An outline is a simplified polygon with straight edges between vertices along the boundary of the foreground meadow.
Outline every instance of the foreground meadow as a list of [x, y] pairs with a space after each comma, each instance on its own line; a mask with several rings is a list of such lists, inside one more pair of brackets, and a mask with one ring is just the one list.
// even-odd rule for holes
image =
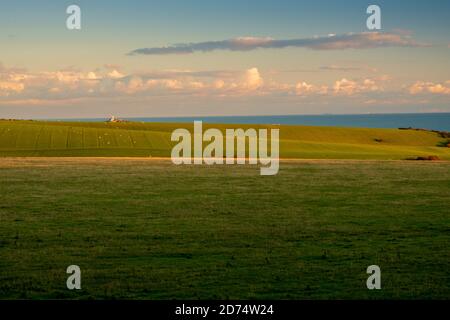
[[[365, 161], [283, 161], [278, 176], [262, 177], [257, 166], [174, 166], [168, 161], [135, 159], [3, 158], [0, 162], [0, 299], [20, 298], [33, 299], [57, 298], [202, 299], [228, 298], [233, 299], [382, 299], [399, 298], [406, 299], [429, 298], [446, 299], [450, 298], [450, 213], [448, 199], [450, 192], [450, 170], [447, 162]], [[66, 267], [72, 264], [80, 265], [82, 272], [82, 291], [66, 290]], [[366, 267], [373, 264], [380, 265], [382, 272], [382, 291], [366, 290]]]

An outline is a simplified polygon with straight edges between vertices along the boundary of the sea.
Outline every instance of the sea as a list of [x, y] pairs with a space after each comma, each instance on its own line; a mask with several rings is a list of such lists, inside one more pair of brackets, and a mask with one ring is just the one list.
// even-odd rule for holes
[[[275, 124], [294, 125], [317, 126], [350, 127], [375, 128], [409, 128], [407, 127], [444, 131], [450, 131], [450, 113], [415, 113], [409, 114], [404, 113], [400, 114], [359, 114], [337, 115], [326, 114], [322, 115], [284, 115], [250, 116], [208, 116], [186, 117], [153, 117], [119, 118], [124, 120], [142, 122], [192, 122], [196, 120], [203, 121], [204, 123], [245, 124]], [[105, 121], [105, 118], [96, 118], [94, 119], [56, 119], [63, 121]]]

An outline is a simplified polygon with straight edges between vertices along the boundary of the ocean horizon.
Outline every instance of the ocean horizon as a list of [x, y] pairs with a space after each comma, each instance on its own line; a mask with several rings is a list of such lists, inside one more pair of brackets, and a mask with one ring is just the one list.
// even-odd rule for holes
[[[206, 123], [245, 124], [269, 124], [292, 125], [319, 126], [348, 127], [377, 128], [404, 128], [409, 127], [445, 131], [450, 131], [450, 113], [404, 113], [400, 114], [341, 114], [305, 115], [278, 115], [236, 116], [206, 116], [184, 117], [117, 117], [120, 119], [139, 122], [185, 122], [202, 121]], [[45, 119], [53, 121], [81, 121], [96, 122], [109, 120], [106, 118], [67, 118], [65, 119]]]

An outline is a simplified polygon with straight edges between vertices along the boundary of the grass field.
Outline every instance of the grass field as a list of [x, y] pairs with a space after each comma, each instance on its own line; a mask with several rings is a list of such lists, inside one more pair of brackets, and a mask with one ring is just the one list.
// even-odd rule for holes
[[[117, 159], [3, 158], [0, 162], [0, 298], [131, 298], [161, 299], [186, 298], [330, 299], [419, 299], [448, 299], [450, 295], [450, 212], [449, 208], [450, 170], [447, 162], [373, 161], [282, 161], [278, 176], [261, 177], [257, 166], [173, 166], [170, 161]], [[88, 134], [110, 133], [118, 142], [119, 129], [83, 129], [76, 139], [76, 127], [55, 126], [25, 125], [22, 132], [40, 130], [39, 138], [32, 143], [20, 135], [10, 139], [11, 147], [37, 148], [46, 141], [59, 150], [65, 146], [86, 143]], [[82, 270], [82, 290], [75, 292], [66, 289], [66, 266], [78, 264]], [[382, 290], [366, 290], [366, 267], [373, 264], [380, 265], [382, 273]], [[363, 142], [369, 135], [355, 129], [354, 135], [342, 130], [349, 140]], [[421, 134], [419, 139], [407, 143], [432, 143], [436, 137]], [[129, 130], [129, 134], [144, 135], [146, 130]], [[8, 134], [3, 124], [2, 148]], [[62, 131], [58, 139], [51, 133], [53, 129]], [[371, 131], [388, 135], [397, 131]], [[405, 137], [398, 133], [398, 142]], [[166, 133], [160, 131], [161, 141]], [[330, 130], [336, 136], [339, 130]]]
[[[170, 157], [170, 152], [175, 143], [170, 141], [171, 134], [174, 129], [184, 127], [192, 130], [192, 124], [170, 123], [109, 123], [18, 121], [0, 121], [0, 156], [55, 156], [158, 157]], [[282, 158], [321, 159], [368, 159], [397, 160], [409, 158], [436, 156], [443, 160], [450, 160], [450, 148], [438, 146], [447, 140], [440, 137], [435, 133], [409, 130], [348, 128], [292, 126], [274, 126], [250, 125], [254, 128], [280, 128], [280, 154]], [[210, 125], [204, 124], [204, 130], [211, 127], [222, 129], [229, 128], [249, 128], [249, 125]]]

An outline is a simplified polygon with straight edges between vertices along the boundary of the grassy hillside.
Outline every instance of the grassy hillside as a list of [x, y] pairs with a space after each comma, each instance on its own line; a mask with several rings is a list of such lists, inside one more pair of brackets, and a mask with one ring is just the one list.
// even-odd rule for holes
[[[192, 130], [192, 124], [170, 123], [102, 123], [72, 122], [12, 121], [0, 121], [0, 156], [92, 156], [169, 157], [171, 149], [174, 143], [170, 141], [171, 132], [177, 128], [184, 127]], [[435, 133], [409, 130], [352, 128], [262, 125], [230, 125], [204, 124], [204, 129], [212, 127], [221, 129], [230, 128], [280, 128], [280, 153], [282, 158], [341, 159], [403, 159], [413, 157], [435, 155], [444, 160], [450, 160], [450, 148], [438, 147], [444, 140]]]

